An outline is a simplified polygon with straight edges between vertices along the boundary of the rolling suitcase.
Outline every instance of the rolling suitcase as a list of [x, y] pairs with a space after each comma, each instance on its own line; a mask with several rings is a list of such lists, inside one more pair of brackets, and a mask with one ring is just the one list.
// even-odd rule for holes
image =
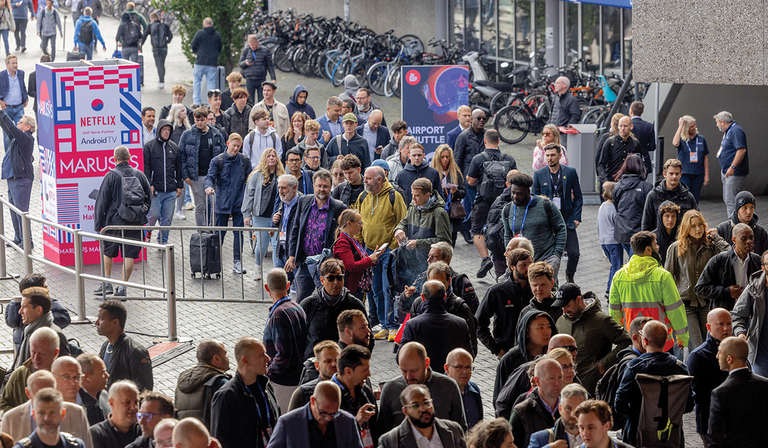
[[143, 53], [139, 53], [138, 56], [138, 62], [140, 66], [140, 85], [144, 87], [144, 57]]
[[[194, 279], [198, 272], [205, 279], [210, 279], [213, 274], [217, 279], [221, 277], [222, 266], [221, 261], [221, 251], [219, 235], [215, 232], [209, 231], [199, 231], [191, 235], [190, 240], [190, 262], [191, 274]], [[208, 216], [208, 208], [206, 203], [205, 211], [206, 215], [206, 223], [210, 224], [210, 220]], [[211, 206], [211, 210], [215, 210], [215, 198], [214, 202]]]

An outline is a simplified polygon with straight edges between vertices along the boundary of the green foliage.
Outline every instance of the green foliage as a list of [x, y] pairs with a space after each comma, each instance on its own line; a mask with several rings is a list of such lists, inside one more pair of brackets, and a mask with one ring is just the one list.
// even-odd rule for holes
[[235, 67], [251, 25], [251, 18], [259, 6], [259, 2], [254, 0], [153, 0], [153, 4], [160, 9], [173, 12], [179, 21], [183, 51], [191, 65], [195, 63], [195, 56], [191, 50], [190, 45], [196, 33], [203, 28], [203, 21], [207, 16], [212, 18], [214, 28], [221, 34], [223, 46], [218, 60], [219, 64], [225, 66], [228, 73]]

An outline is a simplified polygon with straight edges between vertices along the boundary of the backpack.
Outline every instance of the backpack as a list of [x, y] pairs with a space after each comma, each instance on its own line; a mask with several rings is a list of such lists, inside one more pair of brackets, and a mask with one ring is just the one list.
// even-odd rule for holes
[[299, 385], [305, 384], [318, 378], [319, 376], [319, 372], [316, 368], [314, 364], [317, 359], [314, 356], [309, 358], [303, 362], [303, 367], [300, 376]]
[[[597, 383], [595, 393], [595, 399], [609, 403], [612, 408], [615, 401], [616, 393], [619, 387], [627, 365], [632, 360], [639, 356], [635, 353], [631, 353], [621, 359], [621, 361], [607, 369], [602, 377]], [[618, 430], [624, 428], [626, 421], [624, 415], [613, 412], [613, 425], [612, 430]]]
[[501, 194], [506, 185], [506, 175], [517, 165], [513, 160], [505, 159], [503, 154], [501, 159], [497, 159], [497, 156], [484, 151], [481, 154], [485, 160], [482, 165], [483, 173], [483, 179], [478, 189], [478, 194], [487, 201], [491, 201]]
[[123, 34], [123, 47], [132, 47], [137, 46], [139, 41], [141, 37], [141, 28], [135, 17], [132, 17], [129, 21], [125, 23], [125, 26]]
[[643, 395], [638, 424], [637, 446], [648, 447], [680, 447], [682, 438], [682, 419], [686, 409], [692, 381], [694, 377], [686, 375], [659, 376], [639, 373], [635, 378]]
[[[251, 148], [251, 152], [253, 149], [253, 144], [255, 137], [255, 133], [258, 131], [255, 129], [249, 133], [249, 147]], [[275, 133], [272, 133], [268, 135], [270, 135], [272, 139], [273, 144], [273, 148], [275, 147], [276, 143], [276, 137]]]
[[122, 193], [120, 197], [120, 203], [117, 209], [118, 215], [127, 222], [132, 223], [138, 223], [147, 215], [149, 208], [145, 203], [146, 194], [139, 178], [137, 178], [132, 171], [124, 171], [121, 177], [121, 185]]
[[78, 40], [83, 43], [88, 44], [92, 43], [94, 40], [93, 25], [92, 21], [84, 21], [81, 26], [78, 37]]
[[[394, 187], [393, 189], [389, 191], [389, 199], [392, 206], [394, 209], [395, 199], [395, 192]], [[357, 202], [358, 202], [362, 205], [363, 202], [367, 196], [368, 192], [365, 190], [359, 194]]]
[[486, 248], [495, 255], [499, 255], [505, 252], [504, 222], [508, 219], [508, 207], [505, 206], [510, 202], [500, 202], [499, 206], [492, 208], [489, 212], [486, 223], [483, 230]]

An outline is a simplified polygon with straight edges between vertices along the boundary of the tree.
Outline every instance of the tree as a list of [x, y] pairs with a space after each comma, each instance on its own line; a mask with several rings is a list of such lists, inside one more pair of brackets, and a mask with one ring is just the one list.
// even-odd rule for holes
[[251, 19], [255, 12], [259, 7], [259, 1], [253, 0], [166, 0], [162, 3], [156, 0], [152, 0], [157, 8], [167, 11], [173, 11], [179, 22], [183, 50], [189, 62], [194, 65], [195, 57], [190, 48], [190, 44], [196, 33], [201, 29], [204, 18], [208, 17], [212, 18], [214, 28], [222, 35], [222, 50], [219, 56], [218, 63], [224, 66], [228, 74], [235, 66], [252, 24]]

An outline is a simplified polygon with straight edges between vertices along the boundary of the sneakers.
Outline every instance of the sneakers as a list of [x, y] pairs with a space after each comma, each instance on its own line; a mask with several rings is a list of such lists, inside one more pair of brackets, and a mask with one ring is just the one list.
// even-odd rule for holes
[[566, 282], [569, 283], [575, 283], [574, 278], [575, 277], [571, 276], [566, 275]]
[[[102, 283], [97, 289], [93, 291], [94, 294], [99, 295], [109, 295], [113, 294], [113, 285], [110, 283], [105, 283], [107, 284]], [[103, 286], [105, 288], [105, 292], [102, 291]]]
[[116, 291], [115, 289], [114, 297], [126, 297], [127, 293], [127, 288], [124, 286], [117, 286]]
[[174, 214], [174, 218], [180, 220], [186, 220], [186, 216], [180, 211], [178, 211]]
[[487, 258], [484, 258], [481, 264], [480, 268], [477, 273], [477, 278], [484, 278], [487, 274], [493, 267], [493, 262], [491, 258], [489, 257], [485, 257]]
[[183, 205], [183, 209], [188, 210], [192, 210], [196, 207], [190, 202]]
[[243, 268], [240, 260], [235, 260], [234, 262], [233, 273], [236, 274], [246, 274], [247, 270]]
[[158, 84], [158, 88], [160, 89], [164, 89], [164, 82], [159, 82]]
[[389, 330], [385, 329], [383, 329], [374, 335], [374, 339], [381, 340], [387, 340], [389, 337]]
[[391, 329], [393, 330], [389, 330], [388, 341], [393, 343], [397, 335], [397, 331], [399, 330]]

